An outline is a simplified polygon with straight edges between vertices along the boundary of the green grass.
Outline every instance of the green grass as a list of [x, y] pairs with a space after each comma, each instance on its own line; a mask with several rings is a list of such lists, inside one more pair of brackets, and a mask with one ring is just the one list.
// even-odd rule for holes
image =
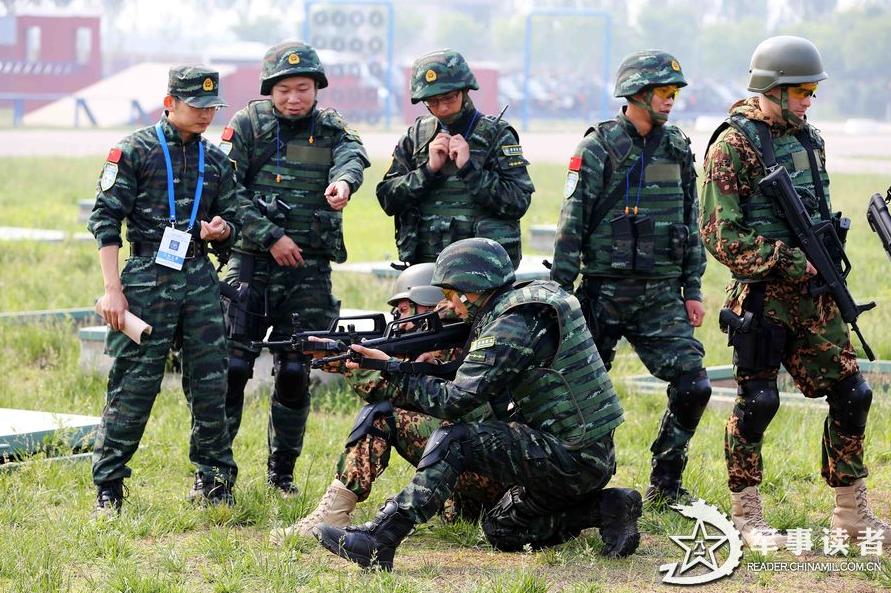
[[[193, 508], [184, 501], [193, 475], [188, 459], [189, 413], [181, 392], [176, 389], [161, 392], [133, 467], [125, 510], [118, 520], [94, 522], [89, 518], [94, 495], [88, 463], [66, 464], [38, 458], [14, 471], [0, 471], [0, 591], [62, 592], [390, 591], [571, 592], [645, 592], [670, 589], [659, 585], [658, 565], [680, 560], [680, 553], [666, 536], [690, 531], [690, 524], [674, 513], [645, 512], [643, 541], [638, 553], [628, 560], [606, 561], [597, 556], [601, 541], [594, 533], [554, 549], [533, 553], [503, 554], [490, 549], [474, 524], [442, 525], [436, 520], [418, 529], [398, 552], [395, 574], [366, 574], [325, 552], [314, 541], [294, 540], [281, 549], [268, 544], [268, 530], [294, 522], [312, 509], [332, 477], [333, 466], [360, 402], [355, 396], [338, 390], [316, 393], [304, 451], [296, 469], [302, 495], [284, 501], [264, 486], [267, 392], [249, 398], [234, 453], [240, 466], [236, 508]], [[68, 325], [1, 326], [0, 336], [0, 406], [99, 415], [104, 401], [105, 377], [82, 373], [78, 366], [79, 343]], [[831, 493], [819, 476], [820, 433], [824, 411], [784, 406], [771, 426], [765, 446], [766, 476], [764, 487], [768, 518], [780, 527], [824, 527], [832, 507]], [[89, 305], [101, 289], [94, 245], [71, 242], [57, 245], [3, 243], [0, 252], [0, 310], [26, 310]], [[4, 225], [37, 226], [77, 231], [77, 199], [91, 195], [99, 163], [94, 159], [13, 159], [0, 161], [0, 217]], [[833, 199], [856, 222], [849, 252], [855, 266], [851, 289], [860, 300], [876, 299], [880, 308], [864, 315], [862, 328], [881, 358], [891, 358], [891, 338], [880, 329], [891, 322], [887, 260], [863, 221], [866, 197], [889, 184], [888, 177], [834, 176]], [[649, 448], [665, 405], [664, 396], [628, 392], [621, 378], [643, 370], [630, 349], [622, 347], [614, 373], [628, 420], [616, 433], [619, 470], [612, 483], [644, 489], [649, 475]], [[704, 591], [870, 591], [891, 587], [891, 564], [886, 560], [874, 574], [754, 573], [740, 568], [731, 579], [700, 588]], [[711, 406], [692, 445], [685, 483], [696, 493], [727, 510], [729, 506], [722, 446], [723, 427], [728, 409]], [[391, 222], [380, 212], [372, 193], [380, 168], [368, 171], [368, 182], [347, 210], [347, 240], [352, 260], [373, 260], [392, 252]], [[866, 437], [873, 507], [887, 518], [891, 501], [891, 424], [887, 400], [876, 399]], [[704, 282], [709, 319], [698, 335], [706, 344], [708, 364], [726, 364], [730, 354], [715, 324], [728, 274], [712, 261]], [[564, 173], [561, 166], [537, 166], [532, 171], [538, 190], [525, 224], [556, 221]], [[381, 308], [388, 284], [358, 276], [335, 277], [336, 292], [347, 306]], [[360, 505], [356, 521], [371, 519], [380, 504], [409, 480], [412, 469], [394, 454], [392, 465], [377, 483], [369, 501]]]

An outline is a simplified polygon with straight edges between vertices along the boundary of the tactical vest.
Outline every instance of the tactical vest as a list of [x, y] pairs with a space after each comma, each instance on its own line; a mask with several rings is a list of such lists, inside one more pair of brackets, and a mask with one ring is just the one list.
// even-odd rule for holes
[[513, 400], [528, 425], [556, 436], [570, 449], [582, 449], [603, 437], [623, 422], [623, 410], [589, 332], [578, 300], [560, 289], [557, 283], [549, 281], [533, 281], [519, 284], [496, 298], [500, 299], [481, 317], [480, 326], [486, 325], [515, 307], [535, 303], [550, 306], [556, 311], [560, 335], [558, 349], [549, 366], [528, 368], [512, 392]]
[[[277, 198], [292, 208], [283, 213], [285, 219], [284, 228], [286, 233], [301, 248], [303, 257], [319, 257], [340, 262], [345, 261], [347, 256], [343, 238], [342, 212], [331, 210], [324, 195], [329, 182], [329, 172], [333, 165], [333, 151], [342, 126], [338, 125], [339, 117], [334, 110], [313, 111], [311, 124], [304, 130], [300, 130], [281, 148], [280, 153], [269, 158], [259, 169], [253, 180], [249, 180], [248, 189], [255, 200], [260, 198], [269, 205]], [[250, 102], [248, 110], [254, 135], [251, 158], [264, 151], [263, 147], [276, 140], [277, 119], [273, 112], [271, 100]], [[250, 249], [261, 251], [259, 246], [251, 244]], [[282, 125], [279, 135], [285, 132]]]
[[[520, 225], [518, 220], [506, 220], [494, 217], [472, 199], [463, 180], [456, 175], [457, 167], [453, 161], [448, 161], [440, 172], [445, 178], [429, 190], [419, 202], [416, 223], [399, 229], [397, 240], [400, 259], [414, 263], [433, 262], [445, 247], [458, 240], [476, 237], [490, 238], [503, 245], [513, 260], [519, 261], [520, 251]], [[429, 161], [428, 146], [439, 131], [439, 122], [434, 116], [421, 117], [410, 133], [414, 151], [412, 159], [415, 167], [423, 166]], [[471, 150], [487, 152], [492, 144], [498, 140], [499, 132], [508, 124], [495, 125], [496, 118], [482, 115], [467, 140]]]
[[[776, 162], [787, 170], [803, 204], [814, 222], [821, 221], [820, 205], [818, 201], [816, 184], [821, 183], [827, 209], [831, 209], [829, 194], [829, 178], [822, 164], [821, 154], [824, 148], [823, 140], [812, 126], [806, 123], [804, 127], [797, 135], [787, 134], [772, 138]], [[772, 198], [764, 195], [754, 183], [750, 194], [741, 205], [746, 224], [752, 228], [757, 229], [758, 234], [772, 240], [778, 240], [793, 246], [798, 244], [791, 230], [779, 213], [779, 207]], [[763, 157], [761, 141], [755, 122], [742, 115], [736, 114], [730, 116], [716, 131], [709, 143], [709, 147], [728, 126], [740, 132], [754, 149], [760, 161]], [[806, 137], [815, 148], [819, 172], [816, 176], [812, 174], [807, 151], [797, 136]]]
[[[587, 228], [587, 238], [583, 255], [584, 273], [597, 276], [637, 275], [649, 278], [668, 278], [681, 276], [684, 257], [693, 235], [686, 223], [692, 203], [685, 203], [682, 170], [688, 157], [689, 139], [675, 126], [665, 126], [658, 146], [648, 160], [641, 180], [641, 165], [642, 147], [637, 146], [619, 121], [610, 119], [590, 129], [586, 135], [598, 138], [609, 154], [610, 171], [604, 170], [605, 185], [600, 198], [614, 203], [596, 223], [595, 228]], [[632, 211], [638, 205], [638, 214], [624, 220], [626, 203]]]

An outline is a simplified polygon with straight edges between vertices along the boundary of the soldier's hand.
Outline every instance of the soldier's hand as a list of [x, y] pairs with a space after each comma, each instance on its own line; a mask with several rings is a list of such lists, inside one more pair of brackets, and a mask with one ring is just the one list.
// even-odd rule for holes
[[288, 235], [283, 235], [268, 250], [278, 265], [284, 267], [301, 267], [304, 263], [301, 249]]
[[428, 151], [429, 159], [427, 165], [433, 173], [438, 173], [449, 159], [449, 148], [450, 136], [444, 132], [440, 132], [428, 146]]
[[470, 147], [461, 134], [450, 137], [449, 146], [449, 158], [455, 162], [456, 166], [460, 169], [466, 164], [470, 157]]
[[[331, 355], [331, 351], [326, 351], [320, 348], [319, 350], [311, 350], [312, 345], [306, 345], [304, 348], [304, 353], [310, 354], [314, 359], [326, 357]], [[316, 336], [307, 336], [307, 342], [312, 342], [321, 344], [330, 343], [335, 343], [335, 340], [328, 338], [324, 338]]]
[[351, 193], [349, 184], [345, 181], [339, 180], [328, 185], [324, 194], [329, 205], [334, 210], [339, 211], [343, 209], [347, 204]]
[[817, 275], [817, 273], [818, 273], [816, 269], [810, 261], [805, 262], [807, 263], [806, 267], [805, 274], [807, 278], [809, 278]]
[[684, 302], [690, 324], [694, 327], [699, 327], [702, 325], [705, 314], [704, 307], [700, 301], [692, 300], [688, 300]]
[[116, 330], [121, 331], [124, 326], [125, 311], [130, 307], [121, 287], [111, 289], [107, 289], [104, 294], [97, 303], [96, 309], [105, 320], [109, 326]]
[[200, 221], [201, 227], [200, 234], [200, 238], [207, 241], [223, 241], [229, 237], [231, 231], [229, 226], [221, 216], [214, 216], [210, 222]]
[[[390, 356], [380, 350], [368, 348], [357, 344], [352, 344], [349, 348], [366, 358], [386, 361], [390, 359]], [[346, 363], [346, 367], [351, 370], [355, 370], [360, 368], [359, 362], [348, 360]]]

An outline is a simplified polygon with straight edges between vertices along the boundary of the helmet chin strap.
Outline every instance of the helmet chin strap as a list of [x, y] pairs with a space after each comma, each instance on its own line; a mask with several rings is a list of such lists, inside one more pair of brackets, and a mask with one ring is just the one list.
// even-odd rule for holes
[[654, 94], [653, 88], [649, 88], [644, 95], [644, 101], [638, 100], [633, 96], [628, 98], [629, 102], [634, 104], [648, 113], [651, 120], [652, 125], [657, 126], [664, 125], [668, 119], [668, 115], [660, 112], [655, 111], [652, 107], [652, 102]]
[[780, 90], [780, 99], [765, 93], [764, 96], [773, 103], [780, 106], [782, 118], [790, 125], [794, 127], [798, 127], [805, 123], [803, 119], [799, 117], [789, 110], [788, 93], [787, 87], [781, 85]]

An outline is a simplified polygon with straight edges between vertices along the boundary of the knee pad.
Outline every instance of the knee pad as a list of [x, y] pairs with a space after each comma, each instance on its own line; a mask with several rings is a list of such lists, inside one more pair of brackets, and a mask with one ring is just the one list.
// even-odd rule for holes
[[[393, 406], [387, 401], [383, 401], [363, 406], [357, 418], [346, 443], [347, 447], [351, 446], [367, 435], [375, 436], [380, 438], [391, 444], [395, 441], [396, 428], [394, 412]], [[389, 435], [383, 432], [374, 426], [375, 419], [383, 417], [389, 429]]]
[[461, 423], [440, 427], [433, 432], [428, 440], [418, 465], [417, 469], [422, 470], [444, 460], [459, 473], [462, 471], [465, 458], [469, 450], [468, 436], [469, 432], [466, 424]]
[[712, 390], [705, 368], [681, 374], [668, 387], [669, 408], [676, 418], [681, 426], [690, 431], [695, 430], [708, 404]]
[[752, 380], [741, 383], [738, 392], [739, 398], [733, 412], [739, 419], [738, 426], [743, 436], [748, 440], [754, 442], [760, 442], [766, 429], [778, 410], [780, 403], [778, 388], [775, 380]]
[[309, 369], [305, 357], [302, 353], [289, 352], [275, 353], [273, 373], [275, 377], [273, 398], [285, 407], [293, 409], [301, 409], [308, 403]]
[[836, 421], [841, 432], [847, 435], [859, 436], [864, 434], [867, 419], [872, 400], [873, 393], [870, 387], [861, 374], [859, 373], [846, 378], [834, 385], [827, 399], [830, 407], [829, 415], [832, 420]]
[[227, 374], [228, 390], [228, 399], [243, 398], [244, 390], [247, 383], [253, 374], [253, 358], [246, 356], [245, 352], [241, 350], [233, 350], [230, 354]]

